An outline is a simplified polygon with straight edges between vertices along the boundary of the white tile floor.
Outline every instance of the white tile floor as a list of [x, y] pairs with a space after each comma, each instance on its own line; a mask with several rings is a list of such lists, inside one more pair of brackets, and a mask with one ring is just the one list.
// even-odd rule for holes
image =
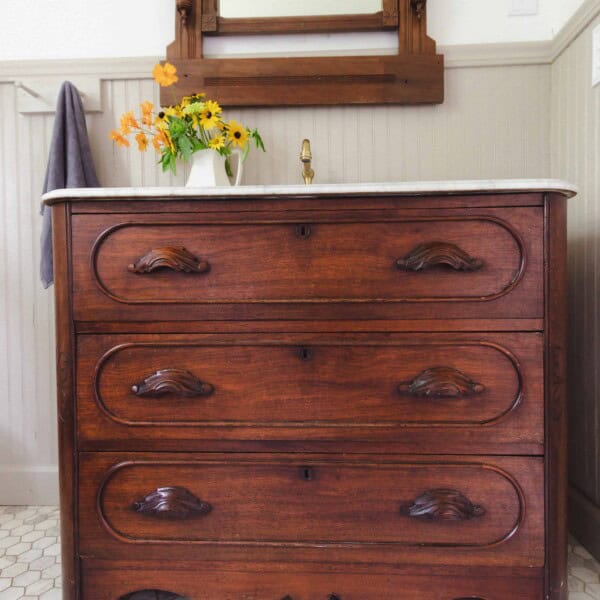
[[[58, 508], [52, 507], [18, 507], [0, 506], [0, 600], [61, 600], [62, 596], [60, 572], [61, 565], [58, 522], [59, 518]], [[570, 600], [600, 600], [600, 564], [581, 546], [574, 540], [570, 540], [569, 549], [569, 578]]]

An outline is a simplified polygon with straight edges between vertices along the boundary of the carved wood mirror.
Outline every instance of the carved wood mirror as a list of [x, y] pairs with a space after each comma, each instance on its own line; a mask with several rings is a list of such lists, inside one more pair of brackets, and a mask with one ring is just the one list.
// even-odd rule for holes
[[[427, 36], [427, 0], [251, 0], [176, 0], [176, 39], [167, 49], [167, 60], [177, 67], [180, 78], [175, 93], [181, 96], [203, 91], [225, 106], [277, 106], [363, 104], [413, 104], [442, 103], [444, 98], [443, 56], [436, 54], [436, 43]], [[203, 44], [206, 37], [217, 36], [397, 31], [399, 51], [394, 55], [255, 58], [205, 58]], [[163, 104], [172, 103], [171, 90], [163, 90]]]

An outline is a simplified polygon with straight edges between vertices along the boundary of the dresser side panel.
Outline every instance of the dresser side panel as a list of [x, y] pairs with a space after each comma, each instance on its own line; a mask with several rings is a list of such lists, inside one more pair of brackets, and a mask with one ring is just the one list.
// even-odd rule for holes
[[568, 596], [567, 573], [567, 455], [566, 451], [567, 435], [566, 340], [566, 273], [567, 269], [566, 260], [567, 245], [566, 230], [566, 200], [563, 196], [548, 194], [545, 207], [545, 231], [546, 241], [545, 261], [546, 283], [546, 346], [545, 350], [546, 386], [546, 473], [546, 598], [550, 600], [566, 600]]
[[70, 249], [71, 232], [70, 225], [70, 203], [55, 205], [52, 213], [53, 225], [54, 276], [56, 313], [57, 375], [58, 428], [59, 442], [59, 470], [60, 490], [63, 600], [76, 600], [80, 597], [79, 590], [78, 530], [77, 521], [77, 476], [78, 468], [76, 430], [75, 375], [75, 340], [72, 316], [71, 256]]

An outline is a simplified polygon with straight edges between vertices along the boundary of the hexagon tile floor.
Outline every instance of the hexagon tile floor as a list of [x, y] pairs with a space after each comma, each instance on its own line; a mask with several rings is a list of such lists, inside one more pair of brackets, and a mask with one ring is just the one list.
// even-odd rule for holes
[[[55, 507], [0, 506], [0, 600], [62, 600], [60, 571], [61, 565], [59, 531], [58, 524], [60, 511]], [[569, 545], [569, 578], [570, 600], [600, 600], [600, 564], [581, 546], [571, 538]]]

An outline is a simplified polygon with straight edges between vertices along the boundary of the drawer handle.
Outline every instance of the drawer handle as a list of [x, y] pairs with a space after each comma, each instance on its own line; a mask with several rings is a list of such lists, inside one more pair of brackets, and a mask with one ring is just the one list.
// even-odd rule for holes
[[132, 508], [137, 512], [141, 514], [168, 519], [181, 520], [205, 515], [211, 512], [212, 506], [208, 503], [201, 500], [184, 487], [162, 487], [149, 494], [142, 500], [133, 503]]
[[138, 396], [145, 397], [159, 397], [168, 394], [172, 394], [187, 397], [210, 396], [214, 391], [214, 387], [211, 385], [202, 381], [188, 371], [179, 369], [166, 369], [158, 371], [132, 386], [132, 392]]
[[128, 266], [128, 270], [133, 273], [140, 274], [147, 274], [159, 269], [163, 268], [178, 272], [189, 273], [205, 273], [210, 270], [210, 266], [208, 262], [197, 258], [184, 247], [162, 247], [153, 249], [134, 263]]
[[150, 597], [154, 600], [190, 600], [175, 593], [153, 589], [151, 590], [140, 590], [120, 597], [119, 600], [148, 600]]
[[[341, 600], [341, 598], [335, 594], [332, 594], [328, 596], [328, 600]], [[280, 600], [293, 600], [292, 596], [288, 595], [287, 595]]]
[[433, 489], [426, 492], [416, 498], [411, 504], [401, 506], [401, 513], [412, 518], [417, 518], [434, 521], [464, 521], [483, 516], [486, 512], [483, 507], [472, 503], [465, 495], [458, 491], [450, 489]]
[[436, 367], [425, 370], [411, 381], [400, 383], [397, 389], [400, 393], [418, 397], [428, 397], [449, 398], [468, 397], [483, 393], [486, 390], [485, 386], [474, 381], [465, 374], [458, 370], [450, 367]]
[[396, 264], [398, 269], [402, 270], [418, 272], [439, 266], [447, 266], [457, 271], [475, 271], [480, 269], [483, 265], [483, 260], [472, 257], [466, 252], [456, 245], [450, 243], [434, 241], [420, 244], [417, 246], [403, 258], [397, 260]]

